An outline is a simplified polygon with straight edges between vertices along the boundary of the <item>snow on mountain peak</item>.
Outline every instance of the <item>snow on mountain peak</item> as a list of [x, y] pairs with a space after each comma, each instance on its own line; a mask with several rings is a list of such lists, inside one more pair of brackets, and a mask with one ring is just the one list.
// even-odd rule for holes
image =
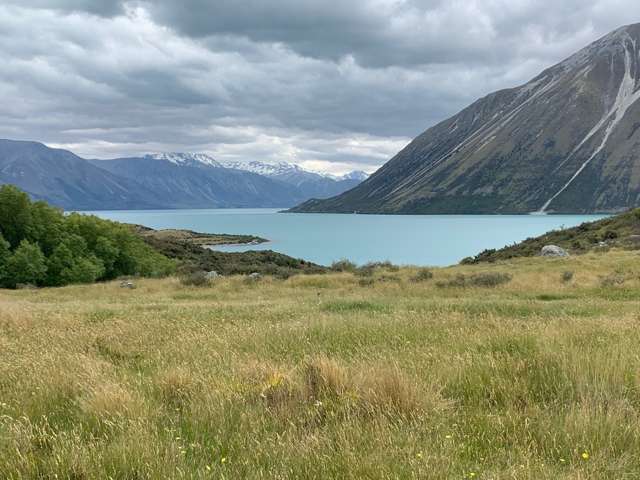
[[246, 171], [264, 176], [282, 179], [323, 177], [336, 181], [351, 180], [355, 180], [362, 181], [369, 177], [364, 171], [355, 171], [342, 175], [334, 175], [327, 173], [314, 171], [303, 168], [295, 164], [282, 161], [278, 162], [224, 160], [218, 161], [209, 155], [201, 153], [156, 153], [147, 155], [145, 157], [159, 160], [168, 161], [176, 165], [183, 166], [194, 166], [203, 165], [218, 168], [223, 168]]
[[369, 176], [366, 172], [358, 170], [356, 170], [343, 175], [340, 178], [343, 180], [355, 180], [362, 181], [366, 180]]
[[206, 154], [200, 153], [154, 153], [146, 156], [152, 159], [168, 161], [177, 165], [196, 165], [200, 164], [219, 168], [224, 167], [212, 157]]
[[266, 176], [274, 176], [303, 173], [316, 173], [302, 168], [297, 165], [285, 162], [271, 162], [251, 161], [247, 162], [241, 161], [227, 160], [220, 162], [224, 168], [228, 168], [247, 171]]

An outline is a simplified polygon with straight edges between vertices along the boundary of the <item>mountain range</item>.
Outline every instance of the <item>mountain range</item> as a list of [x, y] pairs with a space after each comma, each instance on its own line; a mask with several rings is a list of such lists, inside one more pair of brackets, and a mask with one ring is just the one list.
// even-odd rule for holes
[[39, 142], [0, 140], [0, 184], [15, 184], [33, 197], [70, 210], [195, 208], [289, 207], [313, 197], [326, 197], [338, 194], [358, 184], [365, 174], [354, 172], [344, 177], [333, 177], [309, 171], [287, 163], [272, 164], [257, 162], [220, 162], [208, 155], [195, 153], [171, 153], [151, 154], [140, 157], [108, 160], [86, 160], [66, 150], [50, 148]]
[[300, 212], [423, 213], [581, 213], [621, 211], [640, 204], [640, 58], [640, 23], [617, 29], [558, 64], [547, 69], [524, 85], [491, 93], [450, 118], [428, 129], [365, 181], [347, 192], [326, 200], [311, 200], [293, 209]]

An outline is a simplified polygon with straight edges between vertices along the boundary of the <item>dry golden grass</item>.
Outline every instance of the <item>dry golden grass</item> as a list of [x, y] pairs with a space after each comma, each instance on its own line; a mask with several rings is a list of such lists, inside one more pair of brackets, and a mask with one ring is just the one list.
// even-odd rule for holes
[[[186, 287], [174, 279], [139, 281], [137, 290], [121, 289], [117, 283], [27, 291], [0, 291], [0, 479], [310, 478], [640, 479], [640, 254], [616, 251], [565, 259], [524, 259], [503, 264], [432, 269], [433, 277], [415, 281], [418, 269], [374, 270], [367, 283], [352, 273], [294, 277], [285, 281], [268, 278], [248, 285], [241, 277], [223, 278], [210, 287]], [[512, 281], [498, 286], [456, 286], [448, 280], [488, 272], [512, 275]], [[566, 270], [574, 273], [570, 281], [562, 280]]]

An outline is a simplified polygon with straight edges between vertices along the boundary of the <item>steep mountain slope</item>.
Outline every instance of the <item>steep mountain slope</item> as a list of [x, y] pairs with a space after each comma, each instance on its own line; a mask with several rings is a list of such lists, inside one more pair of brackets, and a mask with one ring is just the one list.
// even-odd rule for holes
[[287, 207], [305, 199], [297, 188], [283, 182], [245, 171], [223, 168], [210, 157], [190, 154], [161, 154], [135, 158], [128, 158], [109, 160], [90, 160], [93, 165], [136, 182], [165, 200], [165, 208]]
[[269, 163], [257, 161], [246, 162], [234, 161], [225, 161], [220, 163], [225, 167], [229, 168], [249, 171], [293, 185], [298, 188], [305, 199], [314, 198], [327, 198], [344, 192], [356, 186], [367, 178], [367, 173], [355, 171], [342, 176], [326, 175], [303, 169], [297, 165], [285, 162]]
[[118, 176], [94, 166], [85, 160], [68, 151], [49, 148], [40, 143], [23, 141], [0, 140], [0, 184], [14, 184], [37, 200], [45, 200], [54, 205], [67, 209], [89, 210], [96, 209], [156, 208], [162, 206], [162, 200], [152, 191], [148, 191], [135, 182]]
[[606, 212], [619, 211], [640, 204], [640, 59], [640, 23], [617, 29], [559, 64], [549, 68], [525, 85], [493, 93], [479, 100], [456, 115], [427, 130], [363, 183], [340, 196], [323, 201], [312, 200], [292, 210], [310, 212], [450, 213]]

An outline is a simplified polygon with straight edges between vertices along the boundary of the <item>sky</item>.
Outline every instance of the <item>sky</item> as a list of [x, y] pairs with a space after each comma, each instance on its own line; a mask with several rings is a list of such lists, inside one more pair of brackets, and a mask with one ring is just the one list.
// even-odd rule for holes
[[542, 71], [619, 26], [640, 21], [639, 0], [180, 0], [0, 0], [0, 138], [32, 140], [71, 150], [85, 158], [114, 158], [154, 152], [206, 152], [221, 160], [287, 161], [311, 169], [338, 174], [357, 169], [372, 172], [405, 146], [413, 137], [492, 91], [525, 83]]

